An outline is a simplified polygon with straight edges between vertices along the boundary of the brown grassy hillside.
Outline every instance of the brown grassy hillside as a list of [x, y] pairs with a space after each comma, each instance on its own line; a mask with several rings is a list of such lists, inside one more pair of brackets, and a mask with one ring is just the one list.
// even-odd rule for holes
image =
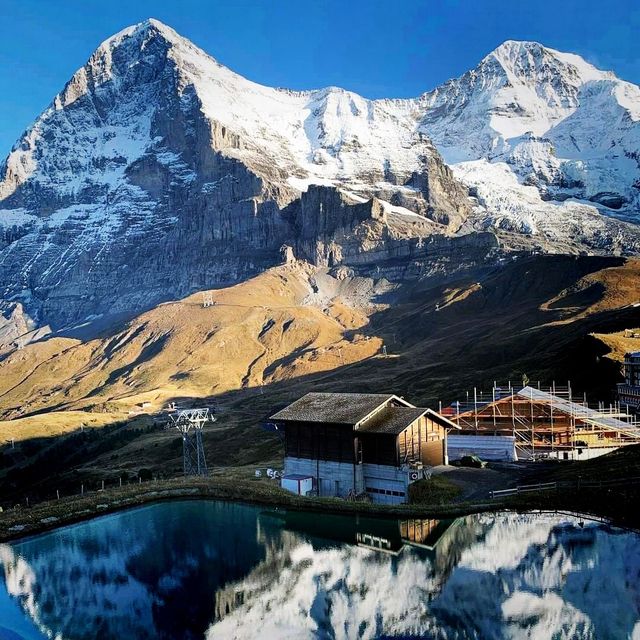
[[[217, 423], [206, 428], [205, 444], [210, 465], [215, 469], [278, 464], [281, 454], [279, 441], [258, 427], [272, 411], [310, 390], [393, 391], [413, 402], [432, 406], [453, 401], [475, 386], [488, 389], [494, 380], [519, 382], [523, 374], [542, 383], [571, 381], [576, 392], [588, 391], [593, 399], [608, 399], [619, 376], [619, 366], [604, 356], [609, 349], [590, 334], [607, 334], [640, 325], [640, 307], [632, 306], [637, 298], [638, 261], [564, 256], [531, 256], [440, 281], [428, 280], [399, 286], [363, 279], [334, 279], [301, 265], [276, 268], [237, 286], [212, 292], [215, 305], [204, 308], [202, 294], [159, 306], [107, 334], [89, 341], [58, 337], [30, 345], [0, 361], [0, 409], [6, 417], [31, 415], [27, 422], [11, 423], [12, 438], [19, 432], [29, 441], [11, 451], [0, 446], [5, 472], [0, 471], [0, 492], [45, 491], [47, 475], [55, 475], [58, 485], [76, 487], [80, 479], [95, 483], [146, 467], [165, 476], [181, 472], [181, 443], [177, 435], [141, 419], [128, 426], [120, 421], [145, 400], [153, 413], [173, 399], [184, 407], [194, 403], [218, 407]], [[89, 417], [106, 411], [103, 429], [85, 429], [83, 433], [39, 441], [36, 436], [77, 430]], [[0, 441], [8, 439], [9, 427], [0, 423]], [[379, 355], [384, 343], [389, 357]]]
[[[29, 345], [0, 361], [0, 416], [6, 419], [50, 411], [64, 412], [82, 410], [123, 414], [138, 410], [143, 402], [150, 402], [149, 412], [160, 411], [170, 400], [186, 403], [199, 398], [212, 398], [243, 390], [269, 393], [286, 387], [295, 396], [322, 375], [323, 385], [378, 390], [394, 388], [422, 401], [450, 400], [453, 394], [474, 386], [490, 385], [494, 379], [516, 381], [526, 373], [531, 380], [585, 376], [569, 359], [581, 360], [598, 347], [581, 345], [593, 328], [606, 326], [599, 339], [640, 311], [630, 305], [639, 299], [640, 262], [555, 256], [538, 256], [429, 286], [429, 281], [403, 286], [378, 297], [373, 283], [336, 281], [303, 265], [279, 267], [234, 287], [210, 292], [215, 305], [204, 308], [202, 293], [156, 307], [110, 333], [88, 341], [58, 337]], [[383, 341], [390, 357], [379, 357]]]
[[623, 361], [625, 353], [640, 351], [640, 326], [611, 333], [594, 333], [593, 337], [600, 341], [611, 350], [606, 356], [619, 363]]
[[163, 304], [140, 316], [113, 334], [85, 342], [63, 338], [57, 338], [29, 345], [6, 358], [0, 365], [0, 414], [10, 418], [50, 409], [57, 410], [131, 411], [144, 402], [151, 402], [150, 411], [158, 411], [168, 400], [197, 398], [223, 394], [231, 390], [246, 389], [336, 368], [374, 355], [380, 348], [380, 341], [359, 331], [369, 321], [365, 312], [345, 305], [338, 297], [325, 305], [305, 304], [305, 298], [314, 292], [304, 268], [281, 267], [267, 272], [250, 281], [230, 288], [212, 292], [213, 306], [204, 307], [202, 293], [177, 302]]

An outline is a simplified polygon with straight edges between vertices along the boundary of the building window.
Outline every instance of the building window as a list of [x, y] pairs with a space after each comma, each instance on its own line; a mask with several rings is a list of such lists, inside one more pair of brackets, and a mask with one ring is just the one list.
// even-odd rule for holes
[[370, 487], [366, 487], [365, 491], [368, 493], [371, 493], [383, 495], [392, 495], [398, 497], [405, 497], [405, 492]]

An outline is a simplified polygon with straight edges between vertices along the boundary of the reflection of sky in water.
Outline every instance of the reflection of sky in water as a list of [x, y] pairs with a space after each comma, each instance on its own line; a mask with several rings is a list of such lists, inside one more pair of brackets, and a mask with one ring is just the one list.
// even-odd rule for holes
[[[10, 545], [0, 545], [0, 564], [4, 569], [4, 581], [0, 580], [0, 640], [52, 638], [66, 639], [203, 638], [364, 638], [412, 636], [436, 638], [640, 638], [640, 536], [589, 523], [583, 528], [563, 517], [507, 514], [470, 516], [447, 527], [425, 521], [417, 538], [414, 528], [373, 520], [271, 512], [243, 505], [193, 501], [160, 504], [109, 516]], [[390, 553], [350, 544], [358, 539], [389, 546]], [[401, 548], [400, 531], [420, 544]]]

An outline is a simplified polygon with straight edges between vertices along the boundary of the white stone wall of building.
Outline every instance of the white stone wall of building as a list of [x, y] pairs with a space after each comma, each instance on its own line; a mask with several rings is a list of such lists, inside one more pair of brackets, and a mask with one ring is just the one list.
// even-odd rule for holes
[[517, 456], [515, 446], [515, 438], [512, 436], [502, 436], [484, 435], [480, 436], [470, 435], [455, 435], [449, 434], [447, 438], [447, 452], [449, 461], [455, 461], [467, 455], [476, 455], [483, 460], [506, 461], [517, 461]]

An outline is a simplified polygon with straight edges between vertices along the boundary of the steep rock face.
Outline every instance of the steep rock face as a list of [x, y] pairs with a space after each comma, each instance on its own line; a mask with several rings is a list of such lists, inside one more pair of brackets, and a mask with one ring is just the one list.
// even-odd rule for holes
[[[522, 219], [514, 210], [522, 196], [509, 197], [509, 188], [493, 169], [481, 170], [468, 163], [481, 160], [500, 165], [522, 185], [536, 187], [540, 203], [528, 202], [527, 212], [535, 216], [546, 208], [546, 217], [551, 213], [557, 231], [573, 214], [561, 205], [569, 198], [582, 205], [581, 215], [602, 214], [634, 222], [640, 221], [640, 87], [617, 78], [613, 73], [597, 69], [576, 55], [559, 52], [534, 42], [507, 41], [483, 59], [476, 68], [422, 96], [421, 100], [424, 110], [423, 129], [433, 140], [448, 162], [455, 165], [454, 174], [463, 179], [468, 170], [474, 179], [465, 182], [475, 189], [481, 181], [490, 191], [503, 194], [502, 203], [490, 202], [480, 197], [479, 218], [497, 227], [507, 218], [515, 228]], [[598, 225], [601, 235], [616, 236], [618, 228], [601, 219]], [[595, 236], [587, 234], [587, 244], [594, 245]], [[552, 202], [557, 208], [544, 207], [543, 202]], [[632, 227], [627, 233], [636, 234]]]
[[[349, 225], [371, 218], [370, 231], [379, 241], [388, 234], [386, 223], [372, 209], [388, 206], [416, 216], [421, 232], [456, 232], [468, 215], [467, 195], [425, 135], [418, 132], [415, 105], [410, 101], [370, 101], [336, 88], [300, 93], [261, 87], [226, 69], [165, 25], [151, 20], [121, 32], [103, 43], [14, 148], [3, 165], [0, 186], [0, 299], [21, 302], [37, 323], [50, 322], [56, 329], [96, 315], [135, 311], [163, 300], [240, 280], [279, 262], [282, 244], [295, 246], [318, 265], [339, 262], [343, 243], [352, 254], [361, 240]], [[314, 223], [302, 200], [317, 201], [315, 193], [301, 196], [314, 182], [326, 185], [322, 216]], [[374, 195], [390, 201], [388, 205], [371, 203]]]
[[[102, 44], [16, 145], [2, 167], [0, 186], [0, 300], [20, 304], [36, 326], [50, 322], [54, 330], [100, 315], [135, 312], [158, 302], [247, 278], [282, 260], [281, 248], [318, 266], [363, 265], [422, 255], [424, 242], [449, 256], [446, 238], [475, 230], [524, 237], [527, 245], [549, 251], [631, 254], [640, 251], [640, 226], [631, 223], [639, 207], [640, 89], [573, 56], [532, 43], [507, 42], [485, 58], [474, 70], [415, 100], [368, 100], [337, 87], [302, 92], [274, 89], [250, 82], [227, 69], [165, 25], [152, 19], [120, 32]], [[476, 248], [486, 245], [485, 238], [451, 244]], [[394, 265], [394, 271], [412, 273], [411, 265]], [[444, 164], [436, 145], [451, 165]]]
[[377, 199], [361, 202], [332, 188], [312, 186], [285, 210], [294, 230], [295, 244], [295, 255], [319, 266], [335, 266], [341, 263], [346, 256], [370, 249], [366, 242], [367, 236], [370, 240], [383, 242], [388, 234], [387, 217], [384, 209]]

